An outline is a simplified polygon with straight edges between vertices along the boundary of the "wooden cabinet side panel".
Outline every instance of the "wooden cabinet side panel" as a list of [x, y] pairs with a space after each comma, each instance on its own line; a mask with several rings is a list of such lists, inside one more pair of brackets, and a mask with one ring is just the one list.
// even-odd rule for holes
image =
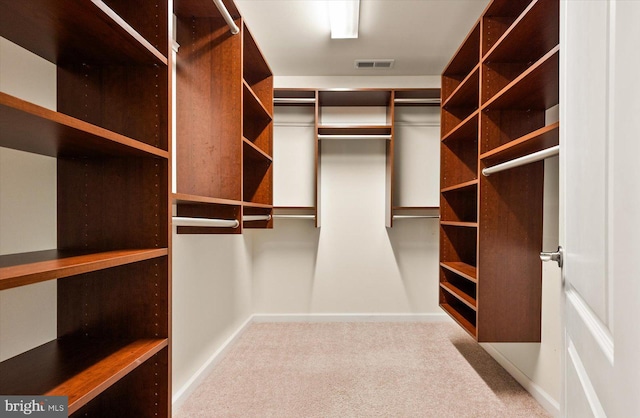
[[542, 248], [543, 196], [543, 162], [538, 162], [481, 178], [480, 189], [480, 214], [478, 282], [478, 341], [527, 342], [540, 341], [541, 325], [542, 268], [539, 254]]
[[242, 89], [241, 38], [230, 34], [227, 26], [222, 19], [179, 18], [177, 28], [178, 42], [181, 46], [177, 56], [176, 91], [176, 117], [177, 145], [176, 150], [177, 190], [181, 193], [234, 200], [242, 200]]

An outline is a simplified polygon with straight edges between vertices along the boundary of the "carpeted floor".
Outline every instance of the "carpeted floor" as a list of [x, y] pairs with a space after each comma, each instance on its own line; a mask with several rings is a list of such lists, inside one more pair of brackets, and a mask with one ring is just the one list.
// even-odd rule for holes
[[349, 323], [253, 323], [203, 382], [174, 415], [178, 418], [195, 417], [323, 417], [545, 417], [549, 416], [523, 388], [462, 330], [450, 323], [402, 323], [353, 322]]

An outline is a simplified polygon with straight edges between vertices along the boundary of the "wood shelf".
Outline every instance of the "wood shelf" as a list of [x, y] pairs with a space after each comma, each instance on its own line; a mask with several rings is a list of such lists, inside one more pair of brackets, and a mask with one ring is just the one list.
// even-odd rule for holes
[[[559, 42], [559, 10], [557, 1], [549, 0], [536, 0], [531, 2], [485, 55], [483, 59], [484, 62], [521, 62], [525, 63], [537, 61], [542, 56], [556, 46]], [[527, 47], [523, 48], [524, 43]]]
[[458, 275], [462, 277], [475, 283], [477, 282], [477, 270], [474, 266], [467, 264], [463, 262], [441, 262], [440, 265], [441, 266]]
[[251, 87], [247, 82], [243, 80], [243, 100], [245, 108], [244, 107], [245, 112], [249, 112], [256, 117], [267, 120], [272, 120], [272, 111], [268, 110], [266, 106], [256, 94]]
[[92, 400], [157, 353], [168, 346], [168, 340], [163, 338], [134, 340], [130, 342], [80, 337], [66, 337], [50, 342], [0, 363], [0, 393], [7, 395], [25, 395], [68, 396], [69, 414], [73, 413]]
[[476, 309], [476, 300], [455, 286], [450, 283], [443, 282], [440, 283], [440, 287], [475, 311]]
[[443, 136], [442, 141], [446, 143], [452, 142], [460, 140], [471, 139], [476, 139], [478, 131], [478, 120], [479, 110], [476, 110], [454, 128], [450, 130], [447, 134]]
[[244, 148], [243, 150], [244, 154], [244, 158], [249, 159], [258, 163], [266, 164], [270, 164], [273, 162], [273, 158], [265, 152], [258, 147], [258, 146], [247, 139], [243, 137], [243, 144]]
[[546, 54], [508, 85], [482, 106], [481, 110], [498, 110], [507, 109], [512, 110], [547, 109], [558, 103], [559, 99], [559, 46], [556, 46]]
[[444, 226], [458, 227], [469, 228], [477, 228], [479, 223], [475, 222], [470, 222], [450, 221], [446, 221], [444, 220], [439, 223]]
[[240, 206], [243, 202], [236, 200], [224, 199], [201, 196], [196, 195], [192, 195], [181, 193], [175, 193], [172, 195], [173, 203], [180, 204], [213, 204], [228, 205], [233, 206], [235, 205]]
[[472, 108], [477, 109], [479, 104], [478, 93], [479, 95], [479, 83], [480, 65], [478, 64], [469, 74], [466, 78], [464, 78], [458, 86], [441, 106], [447, 109], [457, 107]]
[[441, 189], [441, 193], [445, 193], [449, 192], [462, 190], [474, 188], [477, 188], [478, 183], [478, 179], [473, 179], [475, 180], [472, 180], [461, 183]]
[[513, 23], [530, 4], [531, 0], [493, 0], [483, 15], [482, 20], [483, 33], [482, 34], [482, 57], [486, 56], [487, 52], [499, 41], [507, 30], [512, 27]]
[[168, 152], [133, 139], [58, 112], [53, 111], [25, 101], [7, 94], [0, 92], [0, 146], [43, 155], [59, 157], [129, 156], [152, 157], [168, 159]]
[[559, 121], [550, 125], [546, 126], [491, 150], [480, 155], [480, 160], [490, 161], [494, 162], [513, 159], [558, 145], [559, 143]]
[[273, 207], [272, 205], [259, 203], [247, 201], [245, 201], [244, 203], [243, 201], [243, 206], [246, 207], [260, 209], [272, 209]]
[[446, 102], [449, 97], [468, 76], [477, 65], [480, 59], [480, 26], [477, 22], [452, 58], [443, 71], [442, 80], [442, 101]]
[[[158, 65], [167, 65], [167, 45], [157, 45], [161, 49], [165, 49], [163, 54], [101, 0], [79, 2], [72, 0], [33, 0], [26, 2], [9, 0], [0, 2], [0, 35], [51, 62], [62, 66], [80, 61], [91, 63], [106, 63]], [[48, 31], [48, 36], [33, 36], [34, 27]], [[166, 43], [166, 37], [159, 40]]]
[[461, 314], [449, 304], [445, 303], [441, 303], [440, 306], [444, 311], [466, 331], [475, 339], [477, 338], [476, 330], [476, 326], [470, 321]]
[[372, 136], [379, 135], [391, 135], [392, 129], [391, 125], [318, 125], [318, 135], [327, 135], [339, 137], [341, 136], [358, 135]]
[[306, 106], [315, 107], [317, 100], [316, 90], [306, 89], [296, 89], [280, 88], [274, 90], [274, 106]]
[[96, 253], [56, 250], [49, 250], [0, 256], [0, 290], [2, 290], [85, 273], [164, 256], [168, 255], [168, 248], [156, 249], [120, 250]]

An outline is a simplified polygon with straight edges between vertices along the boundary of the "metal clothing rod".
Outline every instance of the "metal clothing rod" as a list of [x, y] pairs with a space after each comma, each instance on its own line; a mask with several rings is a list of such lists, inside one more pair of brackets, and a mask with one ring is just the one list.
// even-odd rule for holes
[[239, 221], [234, 219], [230, 220], [220, 219], [200, 218], [179, 217], [172, 217], [173, 226], [184, 226], [207, 227], [224, 227], [239, 228]]
[[315, 103], [317, 99], [313, 98], [274, 98], [273, 101], [275, 104], [286, 103], [300, 104], [309, 103]]
[[271, 215], [246, 215], [242, 217], [243, 221], [246, 221], [250, 222], [257, 221], [270, 221], [271, 219]]
[[499, 172], [524, 165], [542, 160], [559, 154], [560, 149], [559, 145], [543, 150], [509, 161], [490, 167], [484, 168], [481, 173], [486, 176]]
[[301, 215], [273, 215], [274, 218], [293, 219], [315, 219], [315, 215], [303, 215], [299, 214]]
[[366, 134], [360, 135], [345, 135], [337, 134], [333, 135], [329, 134], [319, 134], [317, 139], [383, 139], [387, 140], [391, 139], [391, 135], [373, 135], [375, 134], [367, 135]]
[[225, 21], [229, 27], [230, 31], [233, 35], [238, 34], [240, 30], [234, 21], [224, 4], [222, 0], [212, 0], [213, 2], [220, 12]]
[[394, 103], [418, 104], [431, 104], [436, 105], [441, 103], [441, 99], [439, 98], [395, 98]]

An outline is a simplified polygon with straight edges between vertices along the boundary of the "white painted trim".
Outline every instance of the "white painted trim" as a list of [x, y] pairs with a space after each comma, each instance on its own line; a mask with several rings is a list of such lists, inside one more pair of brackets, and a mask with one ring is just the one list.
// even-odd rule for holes
[[234, 344], [244, 332], [253, 320], [253, 314], [211, 355], [211, 356], [172, 397], [172, 411], [175, 413], [184, 403], [188, 398], [210, 373], [215, 366], [221, 361]]
[[253, 321], [258, 323], [271, 322], [449, 322], [453, 322], [447, 314], [443, 313], [419, 314], [406, 314], [402, 313], [394, 314], [372, 314], [367, 313], [345, 314], [331, 313], [297, 314], [253, 314]]
[[548, 412], [554, 417], [559, 418], [561, 417], [559, 402], [550, 395], [538, 385], [534, 382], [489, 343], [480, 343], [479, 345], [515, 379], [524, 389], [528, 391], [535, 400]]

